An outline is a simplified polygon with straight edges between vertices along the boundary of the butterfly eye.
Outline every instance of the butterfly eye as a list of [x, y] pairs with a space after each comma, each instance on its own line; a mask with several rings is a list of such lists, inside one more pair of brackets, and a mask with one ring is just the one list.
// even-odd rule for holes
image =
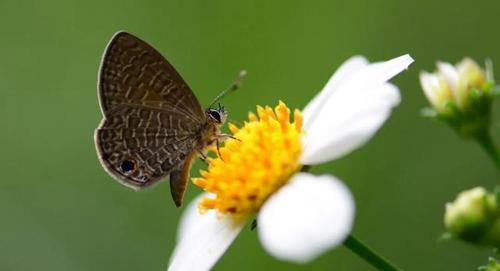
[[215, 120], [219, 123], [221, 123], [221, 118], [220, 113], [216, 110], [211, 110], [208, 112], [211, 118]]
[[123, 160], [120, 166], [120, 170], [124, 173], [128, 173], [132, 172], [135, 168], [135, 166], [136, 166], [134, 162], [130, 160]]

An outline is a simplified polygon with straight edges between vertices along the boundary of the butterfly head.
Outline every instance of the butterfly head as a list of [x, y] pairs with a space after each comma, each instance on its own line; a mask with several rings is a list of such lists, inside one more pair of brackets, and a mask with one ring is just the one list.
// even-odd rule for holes
[[226, 119], [227, 115], [227, 112], [224, 107], [219, 104], [219, 107], [217, 108], [211, 108], [207, 109], [206, 113], [208, 118], [210, 122], [220, 125], [224, 123]]

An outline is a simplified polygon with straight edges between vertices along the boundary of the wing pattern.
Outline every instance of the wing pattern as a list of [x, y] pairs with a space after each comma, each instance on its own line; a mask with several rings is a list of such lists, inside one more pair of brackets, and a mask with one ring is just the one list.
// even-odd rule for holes
[[113, 36], [104, 53], [99, 74], [98, 93], [100, 105], [104, 117], [96, 131], [94, 137], [99, 158], [103, 166], [109, 174], [122, 183], [135, 189], [139, 189], [155, 183], [173, 172], [178, 172], [192, 155], [198, 143], [199, 135], [207, 119], [203, 109], [187, 84], [163, 56], [145, 42], [130, 34], [123, 32], [119, 32]]

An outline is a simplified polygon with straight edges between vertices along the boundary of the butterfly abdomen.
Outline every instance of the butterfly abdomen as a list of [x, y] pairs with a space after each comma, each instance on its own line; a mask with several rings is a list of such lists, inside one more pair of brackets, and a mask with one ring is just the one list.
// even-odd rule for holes
[[192, 164], [194, 160], [197, 155], [197, 151], [194, 151], [185, 159], [181, 169], [170, 172], [170, 188], [172, 197], [176, 206], [181, 208], [188, 182], [190, 175], [190, 171]]

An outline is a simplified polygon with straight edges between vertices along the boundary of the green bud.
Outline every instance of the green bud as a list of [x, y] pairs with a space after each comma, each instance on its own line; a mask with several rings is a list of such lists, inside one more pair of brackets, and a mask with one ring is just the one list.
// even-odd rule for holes
[[469, 58], [465, 58], [461, 62], [454, 66], [448, 63], [442, 62], [437, 63], [437, 70], [435, 73], [421, 72], [420, 77], [420, 82], [425, 95], [431, 104], [437, 119], [441, 120], [447, 123], [457, 131], [462, 136], [469, 138], [477, 137], [489, 128], [491, 121], [491, 110], [494, 94], [493, 88], [494, 82], [490, 68], [485, 71], [475, 62]]
[[496, 247], [500, 247], [500, 215], [496, 195], [481, 187], [477, 187], [472, 189], [461, 192], [457, 197], [454, 202], [446, 204], [446, 210], [444, 219], [444, 223], [447, 230], [453, 237], [461, 239], [468, 242], [480, 245]]

